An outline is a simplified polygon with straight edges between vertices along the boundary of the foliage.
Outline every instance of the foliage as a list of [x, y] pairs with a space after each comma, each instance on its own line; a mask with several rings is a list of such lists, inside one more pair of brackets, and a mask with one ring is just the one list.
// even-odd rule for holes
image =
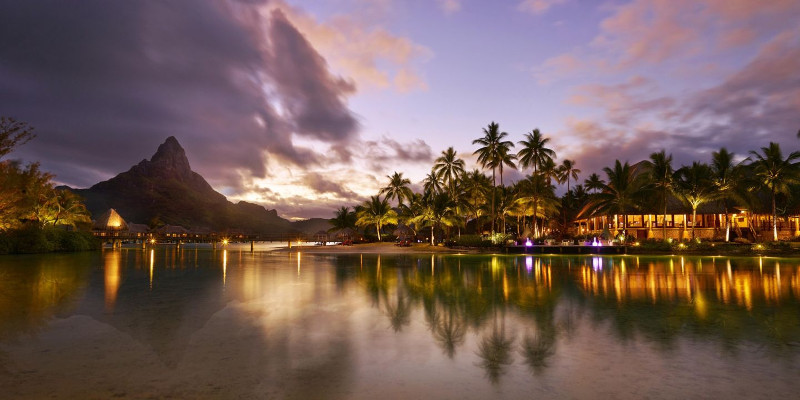
[[398, 214], [390, 207], [387, 198], [382, 199], [378, 196], [373, 196], [356, 209], [356, 214], [357, 218], [356, 225], [364, 227], [372, 225], [376, 226], [377, 241], [381, 241], [381, 230], [384, 225], [389, 224], [394, 224], [398, 223]]
[[484, 248], [493, 247], [494, 245], [492, 241], [488, 239], [484, 239], [481, 235], [463, 235], [454, 239], [447, 243], [451, 246], [466, 247], [480, 248]]
[[1, 158], [10, 153], [17, 147], [26, 143], [35, 137], [33, 130], [28, 124], [9, 117], [0, 116], [0, 158]]
[[69, 252], [93, 250], [98, 250], [101, 246], [101, 242], [87, 231], [68, 231], [64, 229], [55, 227], [40, 227], [33, 224], [29, 224], [24, 226], [0, 233], [0, 254], [21, 254], [55, 252]]

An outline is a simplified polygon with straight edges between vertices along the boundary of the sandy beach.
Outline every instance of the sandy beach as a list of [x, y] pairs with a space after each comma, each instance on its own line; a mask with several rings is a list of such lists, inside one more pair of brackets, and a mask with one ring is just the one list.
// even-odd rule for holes
[[326, 253], [349, 254], [409, 254], [432, 253], [477, 253], [477, 250], [452, 249], [444, 246], [432, 246], [426, 243], [416, 243], [406, 247], [401, 247], [391, 243], [386, 242], [384, 243], [370, 243], [356, 244], [347, 246], [339, 245], [297, 246], [283, 248], [275, 251], [284, 252], [318, 253], [322, 254]]

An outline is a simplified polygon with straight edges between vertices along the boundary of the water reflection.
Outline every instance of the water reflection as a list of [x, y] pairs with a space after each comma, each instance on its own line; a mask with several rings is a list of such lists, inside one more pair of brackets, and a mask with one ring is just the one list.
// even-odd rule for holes
[[[508, 390], [526, 379], [546, 379], [554, 374], [576, 375], [576, 365], [605, 365], [595, 353], [605, 348], [637, 349], [621, 362], [636, 363], [643, 346], [663, 355], [680, 354], [681, 344], [696, 343], [715, 349], [713, 354], [734, 363], [742, 356], [784, 360], [793, 366], [800, 347], [800, 260], [778, 259], [601, 256], [590, 257], [357, 255], [259, 254], [226, 249], [202, 251], [165, 247], [143, 250], [118, 250], [79, 255], [0, 258], [0, 350], [13, 347], [8, 339], [47, 332], [54, 319], [84, 316], [121, 335], [113, 347], [132, 339], [136, 344], [132, 357], [153, 354], [159, 367], [213, 380], [222, 370], [235, 371], [247, 382], [288, 382], [277, 397], [312, 397], [319, 388], [363, 388], [362, 383], [390, 379], [370, 371], [381, 366], [410, 374], [429, 363], [448, 378], [462, 379], [474, 371], [486, 386]], [[252, 392], [226, 392], [221, 397], [248, 397]], [[326, 380], [311, 387], [302, 382], [324, 376]]]

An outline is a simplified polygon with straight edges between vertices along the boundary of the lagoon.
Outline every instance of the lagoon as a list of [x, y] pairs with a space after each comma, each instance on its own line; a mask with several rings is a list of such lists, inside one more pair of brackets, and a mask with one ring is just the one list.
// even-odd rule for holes
[[377, 254], [314, 254], [164, 247], [86, 253], [0, 257], [0, 383], [4, 398], [268, 398], [327, 399], [486, 398], [792, 398], [800, 388], [800, 259], [688, 257]]

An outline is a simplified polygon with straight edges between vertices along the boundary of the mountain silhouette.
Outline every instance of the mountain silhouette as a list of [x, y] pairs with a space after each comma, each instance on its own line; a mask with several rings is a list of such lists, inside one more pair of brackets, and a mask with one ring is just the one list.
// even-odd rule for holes
[[100, 182], [87, 189], [72, 189], [85, 198], [87, 207], [93, 215], [98, 215], [110, 208], [114, 208], [129, 222], [148, 224], [152, 226], [164, 224], [179, 225], [189, 228], [206, 228], [218, 231], [236, 230], [251, 233], [284, 233], [292, 230], [290, 222], [278, 216], [276, 210], [269, 210], [259, 205], [242, 201], [233, 204], [222, 194], [214, 190], [200, 174], [192, 171], [184, 150], [175, 137], [171, 136], [160, 146], [150, 160], [143, 160], [128, 170], [106, 181]]

